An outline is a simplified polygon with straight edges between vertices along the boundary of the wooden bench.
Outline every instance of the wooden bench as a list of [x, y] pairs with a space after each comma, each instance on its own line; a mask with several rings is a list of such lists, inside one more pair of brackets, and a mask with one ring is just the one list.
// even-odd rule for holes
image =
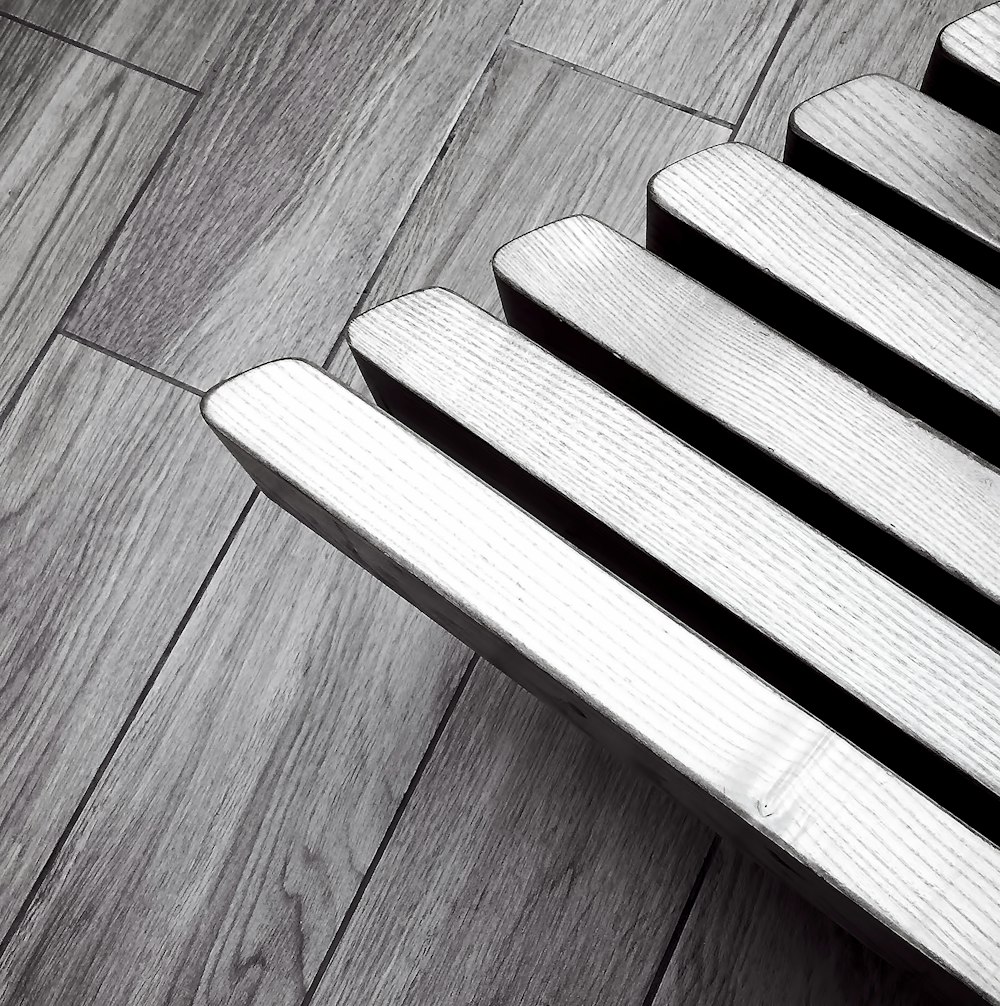
[[805, 102], [792, 117], [785, 165], [737, 143], [710, 148], [665, 169], [650, 182], [648, 251], [584, 216], [551, 223], [501, 248], [493, 264], [509, 326], [445, 290], [411, 293], [353, 319], [347, 335], [377, 408], [304, 360], [279, 360], [230, 379], [202, 399], [205, 419], [269, 497], [742, 845], [887, 958], [920, 972], [945, 1000], [1000, 1003], [1000, 316], [999, 139], [994, 135], [1000, 4], [943, 31], [921, 94], [884, 78], [864, 77]]

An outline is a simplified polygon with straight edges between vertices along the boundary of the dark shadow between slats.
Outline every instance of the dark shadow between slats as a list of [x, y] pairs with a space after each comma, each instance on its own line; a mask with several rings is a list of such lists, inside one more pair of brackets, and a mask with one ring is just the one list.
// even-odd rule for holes
[[562, 495], [529, 473], [450, 416], [428, 402], [355, 350], [355, 359], [378, 405], [656, 604], [753, 671], [805, 709], [991, 841], [1000, 843], [1000, 797], [874, 710], [805, 661], [796, 656]]
[[921, 85], [922, 91], [947, 106], [995, 132], [1000, 132], [1000, 86], [993, 80], [952, 56], [943, 45], [940, 35], [936, 43]]
[[795, 514], [994, 647], [1000, 649], [1000, 612], [997, 605], [977, 588], [868, 519], [823, 488], [811, 482], [691, 402], [675, 394], [565, 320], [558, 318], [525, 293], [496, 275], [500, 296], [508, 323], [540, 345]]
[[1000, 286], [1000, 253], [896, 189], [879, 181], [809, 137], [797, 127], [794, 110], [789, 120], [783, 158], [785, 163], [868, 212], [994, 286]]
[[988, 408], [829, 312], [691, 226], [663, 211], [650, 196], [647, 200], [647, 249], [886, 398], [993, 464], [1000, 465], [1000, 417]]

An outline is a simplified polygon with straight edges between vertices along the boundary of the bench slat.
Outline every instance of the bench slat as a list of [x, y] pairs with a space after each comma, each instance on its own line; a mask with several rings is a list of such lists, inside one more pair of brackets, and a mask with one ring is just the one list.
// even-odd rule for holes
[[943, 103], [995, 131], [1000, 131], [1000, 4], [994, 3], [957, 20], [943, 29], [938, 38], [922, 86], [924, 91]]
[[1000, 136], [914, 89], [885, 76], [871, 75], [842, 84], [800, 104], [790, 116], [785, 162], [995, 286], [1000, 285]]

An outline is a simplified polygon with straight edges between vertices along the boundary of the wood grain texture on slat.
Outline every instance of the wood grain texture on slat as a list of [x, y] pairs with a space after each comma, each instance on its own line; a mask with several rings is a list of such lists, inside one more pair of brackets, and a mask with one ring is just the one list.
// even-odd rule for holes
[[296, 353], [325, 359], [513, 14], [517, 0], [432, 0], [424, 5], [375, 0], [349, 4], [269, 0], [257, 4], [240, 23], [207, 100], [200, 103], [117, 243], [66, 318], [69, 331], [202, 389], [239, 370], [279, 354]]
[[304, 361], [277, 361], [225, 383], [203, 401], [205, 417], [263, 489], [289, 511], [401, 593], [515, 679], [555, 703], [599, 739], [632, 755], [722, 831], [738, 833], [811, 890], [824, 906], [861, 927], [884, 951], [907, 959], [953, 998], [971, 991], [1000, 1003], [1000, 979], [993, 965], [1000, 947], [1000, 920], [995, 911], [1000, 851], [714, 647], [660, 610], [444, 455]]
[[69, 340], [58, 339], [47, 353], [0, 433], [4, 476], [0, 490], [0, 522], [3, 526], [0, 632], [0, 937], [5, 933], [145, 685], [223, 543], [250, 491], [250, 482], [202, 430], [195, 398]]
[[785, 162], [996, 286], [1000, 286], [1000, 136], [915, 90], [888, 77], [872, 75], [842, 84], [797, 106], [790, 119]]
[[[477, 308], [444, 290], [430, 290], [401, 297], [350, 322], [351, 345], [378, 403], [651, 598], [912, 782], [995, 841], [1000, 835], [1000, 695], [1000, 654], [569, 366]], [[926, 763], [909, 739], [915, 738], [960, 771]], [[839, 690], [831, 692], [830, 681], [858, 700], [844, 707]], [[965, 772], [984, 786], [967, 793]]]
[[784, 143], [788, 117], [797, 104], [847, 79], [868, 73], [883, 73], [915, 86], [920, 82], [937, 34], [946, 23], [967, 13], [970, 0], [851, 0], [845, 3], [826, 0], [803, 0], [751, 103], [735, 138], [779, 157]]
[[230, 30], [249, 4], [247, 0], [212, 0], [211, 4], [192, 0], [75, 0], [69, 4], [62, 0], [3, 0], [2, 11], [191, 87], [200, 87], [216, 53], [226, 44]]
[[650, 181], [647, 247], [926, 421], [994, 463], [1000, 458], [1000, 291], [832, 193], [819, 184], [752, 148], [728, 143], [694, 155], [663, 170]]
[[697, 282], [596, 220], [573, 216], [514, 239], [495, 254], [494, 267], [509, 322], [656, 421], [987, 640], [1000, 645], [1000, 570], [993, 554], [1000, 527], [1000, 479], [994, 469]]
[[709, 869], [704, 884], [659, 987], [652, 1006], [802, 1006], [932, 1006], [940, 1001], [930, 997], [919, 980], [883, 961], [775, 879], [737, 853], [728, 843], [722, 843]]
[[545, 1003], [553, 1006], [610, 1001], [641, 1006], [711, 838], [692, 816], [657, 792], [649, 782], [609, 758], [547, 708], [483, 663], [476, 671], [313, 1000], [316, 1004], [382, 1002], [420, 1006], [429, 1003]]
[[722, 0], [695, 3], [690, 0], [599, 0], [588, 3], [577, 0], [525, 0], [511, 28], [512, 37], [523, 43], [675, 102], [732, 122], [742, 107], [793, 5], [791, 0], [754, 0], [736, 5]]
[[728, 138], [727, 129], [575, 71], [529, 51], [512, 47], [504, 49], [461, 117], [447, 152], [414, 204], [362, 306], [367, 307], [421, 286], [445, 286], [499, 314], [500, 304], [490, 267], [490, 258], [503, 242], [548, 220], [576, 211], [593, 213], [638, 238], [643, 232], [642, 190], [650, 174], [667, 162]]
[[954, 59], [959, 60], [983, 76], [1000, 84], [1000, 4], [993, 3], [973, 12], [945, 27], [940, 36], [943, 47]]
[[938, 100], [994, 131], [1000, 131], [1000, 4], [994, 3], [957, 20], [943, 29], [937, 41], [922, 84], [922, 89]]
[[236, 1002], [258, 1006], [300, 1006], [468, 661], [467, 648], [266, 500], [258, 500], [233, 542], [38, 897], [0, 968], [0, 1003], [11, 1006], [32, 1002], [85, 1006], [98, 1002], [155, 1004]]
[[0, 17], [0, 321], [0, 407], [5, 402], [49, 336], [147, 174], [191, 97], [184, 92]]

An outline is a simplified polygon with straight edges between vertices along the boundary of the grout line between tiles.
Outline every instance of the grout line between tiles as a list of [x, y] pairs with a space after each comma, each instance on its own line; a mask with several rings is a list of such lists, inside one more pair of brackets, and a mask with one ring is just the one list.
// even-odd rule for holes
[[0, 9], [0, 17], [21, 26], [105, 59], [111, 62], [191, 94], [196, 95], [200, 93], [198, 89], [153, 71], [50, 29]]
[[792, 25], [802, 8], [803, 0], [795, 0], [791, 9], [769, 53], [741, 111], [732, 127], [731, 140], [738, 140], [738, 134], [749, 112], [761, 89], [764, 81], [779, 52]]
[[690, 916], [693, 910], [719, 846], [720, 840], [719, 835], [714, 835], [676, 922], [644, 998], [642, 1006], [653, 1006], [660, 987], [668, 969]]
[[[161, 655], [49, 855], [7, 930], [0, 938], [0, 959], [5, 954], [94, 793], [105, 776], [113, 758], [158, 676], [216, 573], [260, 493], [259, 489], [254, 488], [191, 601], [171, 635]], [[0, 18], [14, 22], [175, 86], [193, 95], [125, 211], [98, 254], [63, 316], [75, 305], [98, 269], [102, 265], [193, 113], [201, 96], [201, 92], [64, 37], [0, 10]], [[59, 323], [0, 412], [0, 427], [6, 421], [57, 337], [63, 336], [199, 396], [200, 392], [166, 375], [153, 370], [81, 337], [63, 328]], [[206, 75], [205, 88], [216, 73], [223, 57], [221, 52], [218, 60]]]
[[65, 845], [94, 794], [106, 775], [112, 761], [153, 686], [241, 528], [260, 492], [255, 487], [218, 553], [173, 632], [94, 775], [37, 876], [7, 931], [0, 940], [0, 959], [2, 959], [28, 913], [31, 906], [55, 865]]
[[733, 123], [691, 106], [670, 99], [601, 73], [589, 68], [528, 45], [511, 37], [509, 43], [573, 71], [599, 80], [634, 94], [730, 129], [735, 128]]
[[159, 379], [199, 398], [203, 396], [203, 392], [165, 373], [159, 371], [63, 328], [58, 328], [55, 334], [67, 338], [150, 376]]
[[[60, 323], [56, 328], [56, 333], [69, 338], [191, 393], [201, 396], [202, 392], [168, 375], [111, 350], [70, 330], [65, 326], [66, 320], [77, 306], [97, 273], [104, 264], [138, 206], [171, 153], [176, 143], [212, 82], [223, 66], [228, 50], [222, 49], [206, 74], [201, 92], [178, 84], [193, 95], [122, 215], [113, 228], [109, 236], [95, 258], [62, 316]], [[0, 10], [0, 16], [20, 20]]]
[[62, 316], [62, 320], [57, 328], [61, 328], [67, 316], [71, 314], [94, 277], [103, 265], [127, 224], [132, 214], [148, 190], [154, 178], [161, 168], [172, 150], [175, 143], [197, 107], [200, 94], [196, 94], [189, 102], [170, 135], [163, 145], [153, 163], [121, 217], [115, 225], [108, 238], [96, 257]]
[[311, 1006], [317, 991], [376, 872], [403, 816], [414, 794], [462, 695], [465, 691], [479, 657], [473, 653], [418, 764], [404, 794], [366, 871], [322, 961], [299, 1006]]
[[57, 334], [53, 332], [47, 339], [40, 350], [31, 363], [20, 380], [11, 392], [7, 400], [0, 409], [0, 430], [13, 411], [55, 340]]

